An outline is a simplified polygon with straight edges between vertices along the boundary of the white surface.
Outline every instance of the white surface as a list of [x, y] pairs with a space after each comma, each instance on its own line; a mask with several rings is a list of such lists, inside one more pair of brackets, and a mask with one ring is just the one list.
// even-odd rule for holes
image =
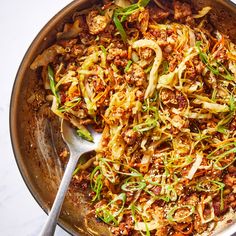
[[[67, 0], [42, 0], [38, 1], [34, 0], [1, 0], [0, 15], [0, 23], [1, 27], [0, 40], [0, 79], [1, 83], [0, 102], [0, 180], [0, 236], [37, 236], [46, 218], [46, 214], [42, 210], [31, 195], [26, 187], [16, 165], [11, 146], [9, 132], [9, 113], [10, 95], [17, 70], [25, 52], [36, 35], [39, 31], [48, 21], [54, 15], [71, 1]], [[70, 235], [58, 226], [55, 236], [65, 236]]]
[[[33, 236], [38, 234], [46, 218], [46, 214], [41, 209], [32, 197], [24, 183], [16, 165], [11, 146], [9, 132], [9, 113], [10, 95], [17, 70], [26, 50], [38, 32], [48, 21], [53, 15], [70, 2], [69, 0], [42, 0], [38, 1], [34, 0], [1, 0], [0, 15], [0, 23], [1, 27], [0, 36], [0, 80], [1, 84], [0, 101], [0, 151], [1, 155], [0, 160], [0, 236]], [[58, 227], [55, 236], [64, 236], [69, 235]]]

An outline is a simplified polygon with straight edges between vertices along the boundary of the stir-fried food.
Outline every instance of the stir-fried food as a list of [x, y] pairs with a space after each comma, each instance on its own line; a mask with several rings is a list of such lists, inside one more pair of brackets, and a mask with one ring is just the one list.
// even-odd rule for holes
[[96, 160], [85, 168], [78, 168], [74, 178], [81, 186], [89, 191], [95, 217], [109, 225], [112, 235], [172, 235], [177, 236], [198, 234], [213, 229], [226, 213], [236, 209], [236, 87], [236, 47], [227, 36], [214, 29], [207, 20], [210, 6], [197, 11], [186, 2], [176, 1], [140, 0], [136, 2], [127, 0], [112, 2], [106, 1], [103, 6], [97, 6], [75, 14], [71, 23], [65, 24], [63, 31], [58, 33], [56, 42], [35, 59], [31, 66], [32, 70], [40, 67], [45, 88], [48, 92], [47, 99], [52, 101], [52, 111], [61, 118], [69, 120], [77, 129], [78, 136], [92, 142], [93, 138], [88, 129], [88, 125], [102, 134], [102, 139], [96, 153]]

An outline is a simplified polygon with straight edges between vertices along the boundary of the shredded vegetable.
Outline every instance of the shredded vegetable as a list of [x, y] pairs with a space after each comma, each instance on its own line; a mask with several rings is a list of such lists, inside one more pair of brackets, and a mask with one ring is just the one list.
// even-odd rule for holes
[[[102, 138], [92, 159], [83, 164], [79, 163], [73, 177], [73, 182], [77, 186], [82, 186], [83, 190], [91, 201], [91, 215], [103, 222], [110, 228], [111, 235], [144, 235], [148, 236], [161, 235], [184, 235], [189, 236], [202, 234], [211, 235], [212, 226], [218, 223], [230, 209], [235, 209], [236, 204], [235, 181], [236, 147], [236, 47], [227, 36], [218, 31], [207, 20], [211, 7], [207, 6], [197, 11], [185, 1], [164, 1], [140, 0], [136, 1], [122, 0], [114, 0], [75, 14], [70, 23], [65, 24], [63, 32], [58, 32], [55, 43], [36, 57], [30, 69], [39, 69], [45, 89], [45, 94], [55, 115], [70, 121], [77, 131], [79, 137], [91, 142], [93, 138], [90, 131], [94, 130], [102, 133]], [[66, 154], [60, 154], [65, 159]]]

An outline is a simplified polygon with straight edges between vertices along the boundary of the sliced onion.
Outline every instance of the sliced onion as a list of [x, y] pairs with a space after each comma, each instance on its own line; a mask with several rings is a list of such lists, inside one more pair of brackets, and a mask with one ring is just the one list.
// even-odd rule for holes
[[203, 8], [197, 13], [199, 14], [195, 14], [194, 13], [193, 18], [200, 18], [206, 15], [207, 13], [208, 15], [208, 13], [212, 8], [208, 6]]
[[187, 178], [191, 180], [200, 166], [203, 158], [202, 153], [197, 153], [196, 155], [196, 159], [191, 168], [188, 174]]
[[145, 47], [150, 48], [154, 50], [156, 54], [152, 68], [150, 72], [150, 74], [149, 83], [145, 93], [145, 99], [149, 97], [154, 93], [158, 80], [158, 69], [162, 61], [162, 51], [158, 44], [155, 41], [146, 39], [142, 39], [135, 42], [134, 42], [133, 46], [134, 48]]

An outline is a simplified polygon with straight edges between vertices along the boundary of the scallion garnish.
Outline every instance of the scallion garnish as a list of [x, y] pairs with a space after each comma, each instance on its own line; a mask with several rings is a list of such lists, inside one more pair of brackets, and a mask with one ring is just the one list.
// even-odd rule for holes
[[[202, 43], [201, 41], [197, 41], [196, 44], [197, 50], [198, 48], [199, 56], [201, 60], [206, 66], [214, 75], [218, 75], [222, 77], [227, 80], [234, 80], [234, 78], [230, 73], [225, 67], [225, 66], [215, 60], [213, 62], [217, 65], [213, 66], [209, 61], [209, 57], [208, 54], [204, 53], [200, 47]], [[225, 74], [222, 74], [219, 70], [219, 66], [224, 69]]]
[[129, 60], [124, 70], [125, 73], [129, 70], [132, 63], [133, 63], [132, 60]]
[[53, 94], [56, 98], [57, 104], [60, 104], [60, 97], [56, 88], [54, 77], [54, 73], [52, 68], [50, 68], [52, 67], [48, 65], [48, 77], [50, 84], [50, 88]]
[[[181, 206], [176, 206], [171, 209], [167, 214], [167, 220], [171, 221], [172, 222], [181, 222], [194, 213], [195, 209], [195, 207], [191, 205], [185, 205]], [[181, 216], [179, 217], [175, 217], [175, 213], [178, 211], [182, 211], [180, 210], [186, 210], [188, 211], [186, 215], [181, 214]]]
[[122, 40], [126, 43], [127, 43], [127, 35], [122, 24], [127, 18], [130, 15], [140, 8], [143, 7], [147, 6], [150, 0], [139, 0], [137, 3], [133, 4], [130, 6], [126, 8], [122, 9], [118, 9], [114, 11], [113, 18], [114, 23], [121, 36]]
[[124, 193], [122, 193], [117, 196], [111, 201], [106, 205], [103, 206], [96, 209], [96, 215], [102, 220], [106, 223], [108, 224], [112, 222], [117, 226], [119, 222], [120, 221], [116, 219], [122, 212], [123, 211], [126, 200], [126, 194]]
[[129, 178], [121, 187], [122, 190], [125, 191], [129, 191], [127, 192], [131, 191], [129, 192], [138, 191], [144, 189], [146, 187], [146, 183], [141, 181], [138, 182], [134, 181], [130, 181], [129, 183]]

